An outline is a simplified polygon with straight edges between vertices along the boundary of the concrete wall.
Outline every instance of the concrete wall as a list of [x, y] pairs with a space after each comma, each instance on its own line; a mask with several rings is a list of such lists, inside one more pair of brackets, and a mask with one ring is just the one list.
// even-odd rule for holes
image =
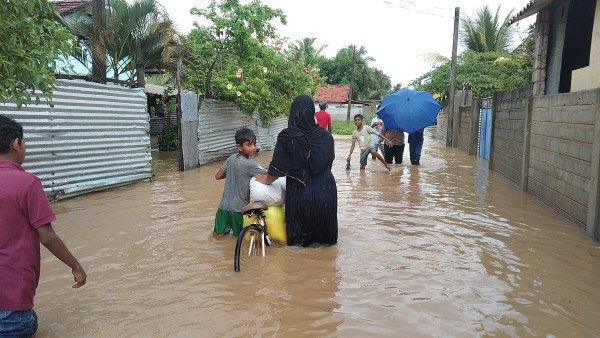
[[436, 125], [436, 133], [439, 138], [439, 139], [446, 140], [447, 136], [448, 119], [447, 108], [446, 108], [444, 109], [443, 109], [438, 113]]
[[490, 156], [490, 168], [494, 169], [521, 187], [523, 191], [529, 192], [562, 215], [585, 229], [588, 234], [596, 239], [600, 239], [600, 89], [561, 94], [529, 96], [529, 89], [523, 89], [510, 92], [496, 93], [493, 104], [493, 117], [492, 148]]
[[480, 111], [480, 100], [473, 100], [469, 97], [470, 102], [464, 102], [471, 104], [467, 106], [459, 106], [460, 120], [460, 128], [458, 142], [458, 147], [469, 155], [477, 155]]
[[587, 217], [588, 191], [592, 174], [591, 169], [595, 113], [598, 100], [598, 93], [594, 90], [557, 95], [541, 96], [534, 97], [531, 118], [531, 132], [528, 181], [527, 190], [568, 218], [584, 227]]
[[522, 178], [523, 146], [527, 105], [530, 89], [520, 89], [514, 91], [497, 93], [492, 104], [492, 144], [490, 152], [490, 158], [489, 167], [498, 172], [514, 183], [520, 186]]

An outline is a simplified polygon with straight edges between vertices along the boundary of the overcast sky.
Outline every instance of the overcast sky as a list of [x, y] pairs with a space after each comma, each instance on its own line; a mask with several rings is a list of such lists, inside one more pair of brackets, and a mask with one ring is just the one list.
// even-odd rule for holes
[[[502, 19], [513, 9], [513, 15], [524, 9], [530, 0], [491, 0], [487, 1], [461, 0], [351, 0], [306, 0], [302, 1], [286, 0], [262, 0], [263, 4], [280, 9], [286, 14], [288, 23], [284, 26], [278, 25], [279, 35], [286, 37], [292, 42], [307, 37], [316, 37], [316, 47], [327, 45], [323, 53], [327, 57], [333, 57], [339, 50], [352, 44], [365, 47], [369, 55], [376, 60], [368, 65], [378, 68], [391, 78], [393, 84], [400, 83], [404, 85], [431, 69], [432, 65], [422, 60], [422, 55], [428, 53], [438, 53], [450, 58], [452, 53], [452, 46], [455, 8], [459, 6], [461, 17], [475, 17], [480, 6], [487, 4], [494, 14], [499, 4]], [[203, 8], [210, 4], [210, 0], [159, 0], [167, 10], [182, 34], [187, 34], [192, 28], [196, 17], [189, 14], [189, 9], [194, 6]], [[522, 32], [535, 20], [535, 15], [514, 25]], [[459, 54], [462, 49], [459, 44]]]

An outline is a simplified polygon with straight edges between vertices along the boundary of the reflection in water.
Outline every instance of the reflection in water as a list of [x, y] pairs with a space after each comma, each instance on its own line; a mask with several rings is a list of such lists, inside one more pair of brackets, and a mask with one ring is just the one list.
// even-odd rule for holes
[[[598, 244], [585, 237], [584, 232], [495, 173], [486, 171], [487, 164], [426, 136], [421, 166], [394, 165], [391, 174], [379, 163], [371, 161], [364, 172], [354, 162], [351, 171], [345, 171], [345, 160], [351, 142], [347, 136], [336, 138], [337, 157], [333, 169], [339, 189], [339, 245], [330, 247], [306, 248], [275, 246], [268, 248], [267, 257], [253, 268], [233, 273], [234, 237], [215, 242], [210, 237], [215, 213], [224, 185], [213, 177], [221, 162], [183, 173], [177, 171], [176, 153], [153, 153], [155, 180], [62, 201], [53, 205], [58, 217], [55, 228], [80, 259], [89, 274], [88, 285], [79, 290], [70, 289], [70, 272], [44, 250], [41, 279], [35, 306], [40, 318], [38, 337], [205, 337], [273, 336], [370, 337], [374, 336], [437, 337], [509, 336], [576, 337], [600, 336], [600, 254]], [[269, 163], [271, 152], [262, 152], [256, 160], [265, 167]]]

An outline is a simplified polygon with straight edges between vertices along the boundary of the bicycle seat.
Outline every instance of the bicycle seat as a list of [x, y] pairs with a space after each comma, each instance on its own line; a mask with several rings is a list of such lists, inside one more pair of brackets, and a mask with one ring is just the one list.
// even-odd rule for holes
[[245, 206], [241, 211], [242, 214], [244, 215], [249, 213], [257, 209], [266, 210], [268, 209], [268, 205], [266, 203], [258, 201], [254, 201]]

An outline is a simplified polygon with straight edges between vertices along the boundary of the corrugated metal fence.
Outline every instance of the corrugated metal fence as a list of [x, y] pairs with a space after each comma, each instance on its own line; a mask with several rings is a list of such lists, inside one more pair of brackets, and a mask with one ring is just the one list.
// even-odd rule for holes
[[13, 118], [23, 125], [27, 149], [27, 157], [23, 167], [39, 177], [50, 200], [57, 200], [93, 191], [106, 189], [152, 178], [148, 115], [146, 111], [146, 97], [142, 89], [131, 89], [113, 85], [100, 84], [78, 80], [58, 80], [52, 103], [48, 105], [43, 98], [41, 104], [24, 107], [19, 111], [14, 103], [0, 104], [0, 113]]
[[210, 99], [206, 99], [202, 103], [199, 113], [198, 142], [199, 166], [222, 159], [230, 155], [236, 151], [236, 147], [234, 137], [235, 133], [239, 128], [244, 127], [251, 129], [256, 133], [257, 139], [257, 147], [262, 150], [272, 150], [276, 142], [277, 136], [281, 130], [287, 127], [287, 118], [276, 118], [271, 121], [271, 125], [267, 127], [262, 126], [257, 116], [250, 117], [241, 112], [234, 103], [214, 100]]

